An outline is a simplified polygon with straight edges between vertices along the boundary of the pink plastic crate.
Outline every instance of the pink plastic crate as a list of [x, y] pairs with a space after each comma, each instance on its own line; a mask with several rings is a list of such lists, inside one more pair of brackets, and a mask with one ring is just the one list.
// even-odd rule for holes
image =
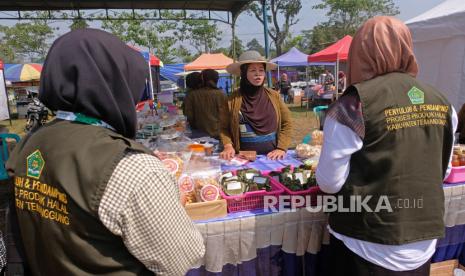
[[449, 175], [445, 180], [446, 183], [456, 183], [465, 182], [465, 166], [460, 166], [458, 167], [452, 167], [451, 171]]
[[[227, 203], [228, 212], [235, 212], [246, 211], [264, 208], [264, 196], [273, 196], [277, 198], [276, 202], [280, 201], [278, 196], [284, 192], [281, 185], [277, 182], [274, 179], [270, 178], [270, 186], [272, 187], [272, 191], [268, 192], [265, 190], [261, 190], [257, 191], [247, 192], [241, 195], [235, 196], [230, 196], [225, 194], [221, 188], [220, 191], [222, 198], [226, 199]], [[278, 208], [278, 203], [276, 203], [275, 208]]]
[[[273, 179], [284, 191], [284, 193], [282, 194], [289, 195], [290, 195], [290, 199], [292, 203], [292, 198], [295, 196], [305, 196], [310, 195], [311, 203], [310, 201], [311, 206], [315, 206], [317, 202], [317, 195], [322, 194], [324, 194], [320, 189], [318, 186], [309, 188], [309, 189], [298, 191], [293, 191], [288, 188], [283, 184]], [[305, 205], [302, 207], [307, 206], [307, 198], [305, 198]], [[263, 174], [268, 175], [272, 172], [268, 171]], [[276, 171], [280, 173], [280, 170]]]
[[[292, 198], [295, 196], [304, 196], [305, 198], [305, 205], [301, 207], [310, 206], [315, 206], [317, 202], [317, 195], [322, 194], [321, 190], [318, 186], [312, 187], [308, 189], [299, 191], [293, 191], [288, 188], [283, 184], [279, 182], [278, 181], [279, 186], [280, 184], [284, 191], [284, 194], [289, 195], [292, 203]], [[308, 199], [312, 200], [310, 201], [312, 202], [307, 202]], [[310, 195], [310, 198], [305, 197]]]

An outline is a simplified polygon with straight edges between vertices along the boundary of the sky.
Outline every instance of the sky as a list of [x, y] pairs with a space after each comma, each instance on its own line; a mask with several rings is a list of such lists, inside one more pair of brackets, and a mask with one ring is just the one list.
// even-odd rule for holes
[[[300, 22], [291, 29], [293, 35], [298, 35], [303, 30], [307, 30], [312, 28], [320, 22], [326, 21], [325, 11], [312, 9], [312, 6], [322, 2], [319, 0], [301, 0], [302, 4], [302, 8], [298, 16]], [[236, 35], [242, 40], [244, 45], [254, 38], [263, 43], [264, 37], [263, 25], [254, 17], [250, 16], [246, 13], [242, 13], [237, 20]], [[400, 13], [397, 17], [402, 20], [405, 21], [417, 16], [443, 2], [445, 0], [394, 0], [395, 5], [399, 8]], [[223, 23], [221, 27], [224, 36], [228, 37], [228, 39], [222, 41], [220, 46], [227, 46], [232, 36], [230, 28]]]

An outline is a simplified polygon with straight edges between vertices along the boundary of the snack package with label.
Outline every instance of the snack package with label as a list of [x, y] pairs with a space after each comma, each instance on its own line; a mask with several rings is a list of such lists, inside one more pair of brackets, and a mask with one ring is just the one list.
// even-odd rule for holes
[[222, 175], [220, 179], [222, 188], [224, 193], [229, 196], [236, 196], [248, 192], [261, 190], [265, 190], [268, 192], [272, 190], [270, 183], [270, 179], [267, 177], [262, 175], [258, 170], [252, 169], [237, 170], [235, 177], [230, 173], [226, 173]]
[[317, 145], [299, 144], [297, 146], [295, 151], [297, 155], [297, 157], [302, 158], [310, 158], [316, 156], [320, 156], [321, 152], [321, 146]]
[[302, 165], [295, 168], [288, 166], [282, 169], [281, 172], [274, 172], [270, 173], [270, 177], [271, 177], [278, 181], [292, 191], [302, 191], [317, 186], [316, 177], [315, 175], [316, 165], [313, 161], [307, 161]]
[[314, 145], [319, 145], [319, 146], [323, 145], [323, 131], [318, 130], [314, 130], [311, 135], [312, 139], [311, 140], [311, 145], [316, 146]]
[[[191, 157], [192, 152], [185, 150], [181, 149], [186, 149], [186, 143], [179, 142], [163, 143], [158, 142], [154, 151], [154, 153], [163, 163], [168, 170], [174, 175], [176, 179], [179, 179], [189, 161]], [[175, 151], [180, 149], [181, 151]]]
[[208, 202], [220, 199], [219, 186], [219, 179], [221, 175], [221, 170], [220, 163], [216, 160], [202, 158], [204, 159], [197, 159], [190, 161], [184, 172], [179, 178], [178, 183], [180, 191], [186, 195], [186, 204], [198, 202]]

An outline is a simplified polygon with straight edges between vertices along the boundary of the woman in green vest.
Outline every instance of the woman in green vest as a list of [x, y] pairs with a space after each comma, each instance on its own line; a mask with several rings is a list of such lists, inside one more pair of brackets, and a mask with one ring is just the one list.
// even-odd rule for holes
[[137, 116], [135, 108], [143, 92], [148, 73], [147, 64], [139, 53], [126, 45], [114, 35], [99, 30], [85, 29], [70, 32], [57, 39], [50, 49], [43, 67], [39, 99], [50, 109], [56, 111], [57, 119], [45, 125], [17, 145], [8, 162], [7, 168], [14, 178], [16, 210], [28, 264], [34, 275], [153, 275], [153, 273], [165, 275], [182, 275], [202, 258], [205, 250], [202, 237], [182, 207], [174, 179], [150, 150], [135, 142]]
[[348, 88], [343, 95], [328, 111], [324, 127], [324, 143], [316, 174], [321, 190], [337, 196], [337, 206], [350, 208], [338, 210], [329, 214], [330, 253], [332, 265], [327, 275], [429, 275], [431, 258], [435, 251], [437, 239], [444, 236], [444, 194], [441, 186], [448, 171], [457, 119], [455, 112], [446, 98], [436, 89], [417, 80], [418, 66], [414, 55], [411, 35], [405, 24], [395, 18], [382, 16], [370, 19], [357, 31], [350, 48], [348, 60]]

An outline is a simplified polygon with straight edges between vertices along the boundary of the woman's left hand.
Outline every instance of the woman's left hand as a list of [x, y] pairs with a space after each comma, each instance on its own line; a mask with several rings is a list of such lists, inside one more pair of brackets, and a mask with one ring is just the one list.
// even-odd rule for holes
[[286, 152], [280, 149], [275, 149], [267, 154], [267, 158], [274, 160], [283, 159], [286, 153]]

